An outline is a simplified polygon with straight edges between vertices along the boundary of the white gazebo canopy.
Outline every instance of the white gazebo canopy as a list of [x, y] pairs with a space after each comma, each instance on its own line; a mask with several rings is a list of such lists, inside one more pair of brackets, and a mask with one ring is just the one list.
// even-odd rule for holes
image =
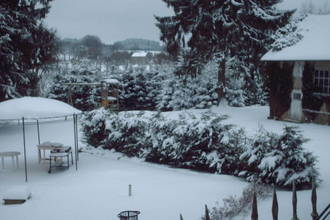
[[18, 98], [0, 102], [0, 120], [5, 120], [22, 119], [23, 117], [29, 119], [39, 119], [53, 117], [62, 117], [75, 114], [80, 114], [81, 111], [63, 102], [57, 100], [45, 98], [37, 97], [21, 97], [23, 98]]

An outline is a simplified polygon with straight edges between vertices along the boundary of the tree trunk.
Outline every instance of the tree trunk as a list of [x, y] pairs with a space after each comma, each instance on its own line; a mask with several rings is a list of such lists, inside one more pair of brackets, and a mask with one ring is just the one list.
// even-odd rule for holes
[[225, 94], [226, 83], [226, 79], [225, 75], [226, 71], [226, 59], [224, 58], [220, 61], [218, 71], [218, 87], [217, 91], [218, 95], [218, 103], [220, 103], [221, 99], [224, 98]]

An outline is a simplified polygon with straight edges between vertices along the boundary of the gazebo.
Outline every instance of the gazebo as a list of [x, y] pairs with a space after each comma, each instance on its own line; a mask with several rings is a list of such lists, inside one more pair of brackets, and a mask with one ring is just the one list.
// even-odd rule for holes
[[45, 98], [37, 97], [21, 97], [23, 98], [18, 98], [0, 102], [0, 122], [5, 122], [9, 123], [14, 122], [18, 122], [22, 124], [23, 152], [24, 157], [25, 179], [26, 183], [28, 181], [26, 149], [26, 142], [25, 127], [26, 123], [34, 123], [37, 125], [38, 143], [40, 146], [40, 129], [39, 122], [42, 120], [54, 120], [62, 118], [73, 118], [73, 126], [74, 130], [73, 134], [74, 142], [74, 156], [76, 171], [78, 168], [77, 162], [79, 158], [78, 153], [78, 117], [81, 113], [81, 111], [63, 102], [57, 100]]

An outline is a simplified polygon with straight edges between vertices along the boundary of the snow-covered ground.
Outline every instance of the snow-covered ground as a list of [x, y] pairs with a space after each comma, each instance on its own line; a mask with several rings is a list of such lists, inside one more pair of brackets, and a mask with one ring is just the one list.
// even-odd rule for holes
[[[47, 163], [38, 164], [36, 144], [37, 144], [36, 125], [27, 125], [27, 136], [29, 181], [27, 185], [32, 193], [32, 199], [23, 205], [5, 206], [0, 204], [0, 220], [18, 220], [29, 219], [34, 220], [51, 219], [89, 219], [117, 219], [118, 212], [129, 209], [141, 211], [140, 220], [147, 220], [156, 219], [160, 220], [179, 219], [180, 212], [185, 219], [201, 219], [204, 203], [211, 207], [215, 205], [217, 201], [221, 203], [223, 198], [233, 194], [239, 195], [247, 183], [237, 178], [229, 176], [202, 173], [181, 169], [170, 168], [165, 166], [147, 163], [138, 160], [121, 157], [120, 154], [95, 150], [93, 154], [81, 152], [78, 172], [72, 166], [69, 170], [55, 172], [51, 174], [47, 173], [48, 167]], [[330, 201], [330, 161], [330, 127], [312, 124], [297, 124], [302, 130], [305, 137], [312, 139], [304, 146], [318, 156], [322, 183], [318, 189], [319, 209], [324, 208]], [[284, 122], [267, 120], [268, 107], [255, 106], [242, 108], [234, 108], [223, 106], [211, 110], [229, 115], [228, 123], [232, 123], [245, 128], [249, 134], [254, 135], [260, 126], [275, 132], [281, 132]], [[73, 145], [73, 121], [55, 121], [41, 124], [41, 141], [54, 141], [66, 144]], [[14, 150], [23, 152], [21, 127], [16, 125], [0, 127], [0, 151]], [[20, 156], [20, 169], [12, 169], [0, 170], [0, 198], [6, 190], [13, 186], [25, 185], [24, 178], [23, 157]], [[298, 196], [299, 219], [310, 219], [311, 208], [310, 201], [310, 191], [299, 191]], [[282, 191], [278, 195], [281, 220], [291, 219], [291, 193]], [[271, 201], [268, 199], [259, 203], [259, 219], [270, 219]], [[133, 197], [128, 197], [128, 184], [133, 185]], [[12, 165], [9, 159], [6, 164], [9, 169]], [[169, 113], [175, 117], [177, 112]], [[196, 113], [201, 110], [191, 110]]]

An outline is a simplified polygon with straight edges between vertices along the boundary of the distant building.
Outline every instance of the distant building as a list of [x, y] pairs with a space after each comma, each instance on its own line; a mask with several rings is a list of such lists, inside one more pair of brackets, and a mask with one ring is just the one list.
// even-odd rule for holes
[[275, 52], [271, 50], [262, 57], [262, 61], [268, 62], [266, 70], [270, 79], [270, 118], [300, 122], [304, 122], [308, 121], [325, 124], [330, 124], [330, 15], [310, 15], [298, 25], [304, 38], [294, 45]]
[[143, 65], [148, 63], [152, 57], [152, 54], [148, 52], [144, 51], [136, 51], [138, 52], [133, 52], [133, 54], [131, 56], [131, 64], [138, 64]]

